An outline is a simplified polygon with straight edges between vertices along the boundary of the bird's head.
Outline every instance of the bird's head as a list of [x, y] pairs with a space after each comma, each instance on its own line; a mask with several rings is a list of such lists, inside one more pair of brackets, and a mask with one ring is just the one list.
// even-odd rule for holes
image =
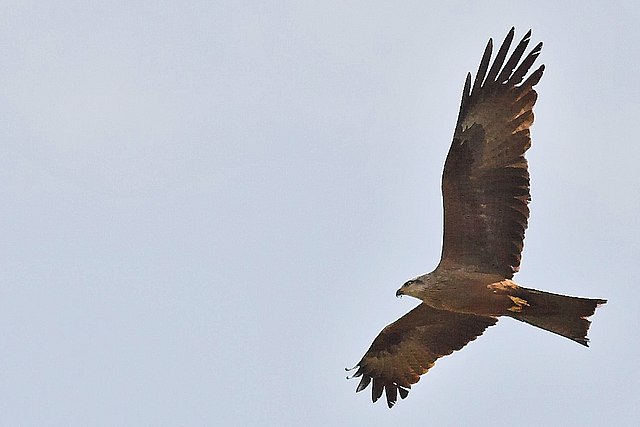
[[424, 290], [426, 286], [425, 282], [423, 281], [422, 277], [418, 277], [408, 281], [403, 284], [401, 288], [397, 290], [396, 294], [397, 298], [403, 295], [407, 295], [419, 298], [419, 296]]

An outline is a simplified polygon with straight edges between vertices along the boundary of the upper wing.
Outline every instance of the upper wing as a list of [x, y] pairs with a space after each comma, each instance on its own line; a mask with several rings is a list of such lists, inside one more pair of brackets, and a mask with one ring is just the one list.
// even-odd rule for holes
[[367, 352], [356, 366], [358, 369], [353, 377], [363, 376], [355, 392], [363, 391], [373, 379], [372, 400], [376, 402], [385, 388], [387, 401], [390, 408], [396, 403], [398, 392], [404, 400], [412, 384], [418, 382], [421, 375], [431, 368], [437, 359], [460, 349], [483, 333], [486, 328], [495, 324], [498, 319], [491, 317], [486, 317], [438, 310], [423, 303], [393, 323], [385, 327], [375, 339]]
[[471, 73], [467, 75], [454, 136], [445, 164], [442, 183], [444, 210], [444, 235], [441, 265], [459, 265], [478, 272], [497, 273], [509, 279], [519, 270], [521, 252], [529, 214], [528, 203], [530, 199], [527, 163], [524, 154], [531, 144], [529, 129], [534, 119], [532, 110], [538, 94], [531, 88], [539, 82], [544, 70], [543, 64], [523, 82], [525, 76], [541, 51], [541, 42], [518, 64], [529, 42], [531, 31], [527, 33], [506, 62], [505, 59], [514, 35], [513, 27], [502, 44], [490, 69], [489, 65], [492, 49], [492, 39], [488, 43], [471, 89]]

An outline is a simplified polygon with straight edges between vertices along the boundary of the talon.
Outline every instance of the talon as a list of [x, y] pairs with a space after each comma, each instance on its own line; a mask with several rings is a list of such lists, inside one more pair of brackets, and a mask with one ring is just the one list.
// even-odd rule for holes
[[509, 297], [515, 305], [507, 309], [510, 311], [515, 312], [521, 312], [525, 306], [529, 306], [528, 302], [525, 300], [521, 298], [512, 296], [509, 296]]

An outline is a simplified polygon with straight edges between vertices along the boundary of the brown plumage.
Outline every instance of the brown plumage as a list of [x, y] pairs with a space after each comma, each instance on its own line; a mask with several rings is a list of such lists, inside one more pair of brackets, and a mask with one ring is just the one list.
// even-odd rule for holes
[[470, 91], [471, 74], [467, 75], [458, 119], [451, 147], [445, 163], [442, 184], [445, 217], [442, 263], [472, 265], [483, 272], [499, 274], [509, 279], [518, 271], [529, 210], [527, 205], [530, 200], [528, 170], [524, 153], [531, 145], [529, 128], [533, 122], [532, 108], [538, 96], [533, 87], [540, 79], [544, 70], [543, 64], [521, 85], [523, 78], [541, 51], [542, 43], [538, 44], [527, 56], [519, 67], [513, 71], [529, 43], [530, 31], [524, 37], [505, 66], [500, 70], [514, 35], [513, 28], [503, 43], [491, 68], [485, 79], [492, 49], [492, 40], [487, 44], [473, 87]]
[[385, 392], [389, 408], [394, 405], [398, 395], [405, 399], [411, 386], [441, 357], [460, 349], [497, 322], [499, 316], [508, 316], [560, 335], [587, 346], [588, 317], [606, 300], [571, 297], [521, 287], [510, 279], [519, 270], [525, 230], [528, 222], [530, 197], [528, 165], [524, 155], [531, 144], [530, 131], [537, 94], [533, 88], [542, 78], [544, 64], [529, 74], [530, 69], [541, 51], [542, 43], [538, 44], [522, 59], [530, 39], [530, 30], [506, 59], [515, 31], [513, 27], [499, 49], [491, 67], [492, 39], [488, 42], [473, 84], [469, 73], [465, 82], [460, 109], [452, 143], [445, 163], [442, 181], [444, 212], [444, 237], [440, 263], [434, 271], [408, 281], [397, 291], [397, 295], [410, 295], [423, 300], [422, 304], [381, 331], [356, 367], [355, 377], [362, 377], [356, 391], [362, 391], [372, 382], [372, 398], [375, 403]]
[[372, 398], [374, 402], [381, 396], [384, 388], [389, 408], [395, 404], [398, 393], [403, 400], [407, 395], [411, 385], [419, 381], [420, 377], [432, 367], [437, 359], [460, 349], [483, 333], [487, 327], [494, 325], [498, 320], [494, 317], [486, 317], [435, 309], [426, 304], [422, 303], [404, 316], [382, 330], [358, 365], [354, 377], [362, 377], [356, 392], [364, 390], [373, 379]]

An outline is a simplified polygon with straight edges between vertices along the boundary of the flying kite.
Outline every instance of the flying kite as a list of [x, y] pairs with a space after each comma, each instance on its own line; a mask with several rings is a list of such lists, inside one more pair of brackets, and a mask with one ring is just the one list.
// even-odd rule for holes
[[363, 357], [353, 369], [358, 369], [352, 377], [362, 377], [355, 392], [361, 392], [372, 382], [372, 399], [374, 403], [385, 393], [389, 409], [396, 403], [398, 394], [404, 400], [409, 390], [434, 364], [437, 359], [460, 349], [483, 333], [485, 329], [497, 323], [499, 316], [509, 316], [588, 346], [589, 318], [605, 300], [565, 296], [522, 287], [512, 280], [520, 265], [525, 230], [528, 222], [530, 197], [528, 165], [524, 155], [531, 144], [530, 129], [534, 119], [532, 109], [537, 99], [537, 93], [533, 88], [541, 79], [544, 69], [543, 64], [525, 78], [541, 51], [542, 43], [538, 44], [520, 61], [530, 41], [531, 31], [527, 32], [507, 60], [507, 55], [516, 31], [512, 27], [499, 49], [491, 66], [492, 40], [488, 41], [472, 86], [471, 73], [467, 75], [452, 143], [445, 162], [442, 180], [444, 215], [444, 233], [441, 259], [435, 270], [408, 281], [396, 292], [397, 296], [410, 295], [423, 301], [420, 305], [381, 331]]

